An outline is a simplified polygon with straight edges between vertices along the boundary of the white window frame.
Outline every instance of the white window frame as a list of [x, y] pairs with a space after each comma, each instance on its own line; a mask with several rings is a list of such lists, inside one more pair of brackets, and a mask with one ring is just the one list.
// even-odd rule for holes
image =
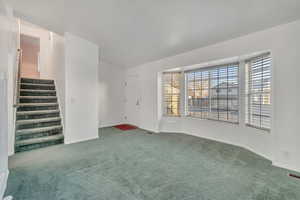
[[[184, 103], [180, 103], [184, 101], [182, 101], [182, 90], [183, 92], [182, 87], [183, 87], [182, 80], [182, 71], [167, 71], [162, 73], [162, 81], [161, 85], [162, 89], [162, 116], [165, 117], [179, 117], [183, 116], [182, 108], [183, 104]], [[179, 114], [177, 115], [172, 115], [168, 114], [165, 112], [166, 104], [165, 98], [164, 81], [164, 77], [163, 77], [165, 73], [179, 73], [181, 74], [180, 79], [180, 86], [179, 103]]]
[[[192, 70], [188, 70], [184, 71], [185, 84], [184, 85], [185, 89], [184, 90], [185, 97], [184, 99], [185, 117], [198, 119], [205, 120], [209, 120], [227, 123], [234, 124], [239, 124], [240, 122], [240, 117], [241, 115], [240, 110], [241, 106], [240, 95], [240, 79], [240, 62], [238, 61], [234, 62], [225, 62], [221, 64], [213, 65], [200, 68], [197, 68]], [[191, 72], [204, 71], [210, 71], [216, 69], [218, 69], [222, 67], [230, 66], [233, 65], [234, 65], [238, 67], [237, 72], [237, 97], [238, 95], [237, 101], [238, 105], [237, 114], [237, 121], [235, 122], [227, 120], [218, 119], [208, 118], [210, 117], [205, 118], [194, 116], [188, 115], [188, 88], [187, 77], [187, 73]], [[211, 91], [210, 82], [210, 72], [209, 74], [208, 89], [208, 93], [209, 99], [211, 98], [210, 91]], [[211, 104], [211, 99], [209, 102], [210, 106]], [[229, 77], [227, 76], [226, 76], [227, 78]]]
[[[262, 130], [267, 132], [271, 132], [273, 121], [273, 78], [273, 57], [271, 53], [272, 52], [264, 52], [266, 53], [262, 53], [259, 55], [254, 56], [244, 60], [244, 68], [245, 70], [244, 75], [245, 73], [244, 77], [245, 95], [244, 93], [245, 98], [244, 107], [245, 110], [244, 115], [244, 122], [246, 126], [257, 129]], [[269, 91], [270, 99], [270, 128], [263, 127], [260, 125], [261, 126], [256, 126], [250, 123], [249, 115], [250, 115], [249, 111], [247, 111], [249, 104], [249, 95], [251, 95], [249, 92], [249, 85], [247, 85], [246, 68], [246, 63], [250, 61], [257, 58], [261, 57], [263, 56], [268, 56], [271, 58], [270, 67], [270, 93]], [[247, 90], [248, 92], [248, 93], [246, 92]]]

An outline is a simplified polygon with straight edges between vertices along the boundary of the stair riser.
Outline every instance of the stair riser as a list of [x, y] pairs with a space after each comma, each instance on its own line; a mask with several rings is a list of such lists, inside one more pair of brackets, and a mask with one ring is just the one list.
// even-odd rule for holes
[[61, 125], [61, 120], [57, 120], [59, 121], [43, 122], [37, 123], [27, 124], [17, 125], [17, 129], [18, 128], [17, 130], [24, 129], [36, 128], [40, 128], [45, 127], [54, 126]]
[[32, 79], [27, 79], [21, 78], [21, 83], [25, 83], [38, 84], [54, 84], [54, 81], [52, 80], [46, 80]]
[[34, 99], [20, 98], [20, 103], [57, 103], [57, 99], [56, 98], [42, 99], [37, 99], [39, 98]]
[[26, 115], [17, 115], [17, 120], [24, 120], [37, 119], [53, 117], [59, 117], [60, 115], [60, 113], [58, 112], [56, 113], [52, 113], [42, 114]]
[[56, 96], [56, 92], [54, 91], [41, 92], [35, 91], [20, 91], [20, 96]]
[[26, 106], [18, 107], [17, 111], [31, 111], [46, 110], [56, 110], [58, 109], [58, 105], [53, 105], [55, 106]]
[[32, 150], [41, 148], [50, 146], [59, 144], [63, 144], [64, 142], [64, 140], [62, 139], [58, 140], [52, 141], [49, 142], [45, 142], [36, 144], [27, 145], [23, 146], [19, 146], [15, 148], [15, 152], [20, 152]]
[[36, 133], [30, 133], [22, 135], [16, 135], [16, 141], [30, 139], [34, 138], [45, 137], [54, 135], [62, 133], [62, 129], [54, 129], [56, 130], [47, 131]]
[[26, 85], [22, 84], [20, 88], [23, 89], [39, 90], [55, 90], [55, 86], [53, 85], [50, 86], [46, 85]]

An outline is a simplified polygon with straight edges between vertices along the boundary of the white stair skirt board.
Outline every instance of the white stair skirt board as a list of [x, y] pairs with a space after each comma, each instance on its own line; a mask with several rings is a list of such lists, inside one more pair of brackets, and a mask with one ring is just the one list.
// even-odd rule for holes
[[[9, 171], [6, 166], [5, 168], [1, 167], [0, 172], [0, 200], [10, 200], [14, 199], [10, 196], [4, 198], [4, 194], [6, 189], [8, 176], [9, 175]], [[4, 73], [0, 73], [0, 101], [2, 105], [3, 105], [3, 101], [2, 100], [6, 98], [6, 77]], [[7, 152], [1, 148], [0, 151], [0, 162], [2, 162], [2, 159], [5, 159]], [[7, 131], [5, 127], [4, 126], [4, 131], [3, 129], [0, 132], [0, 141], [4, 139], [5, 140], [7, 140], [7, 138], [3, 137], [4, 132], [6, 132]], [[3, 115], [0, 115], [0, 126], [3, 128], [4, 124], [5, 124], [6, 120], [3, 119]], [[3, 112], [3, 107], [5, 107], [5, 106], [1, 106], [0, 109], [0, 114]], [[1, 142], [0, 146], [4, 145], [3, 144], [3, 142]]]
[[7, 181], [8, 176], [9, 172], [7, 169], [6, 171], [2, 172], [0, 172], [0, 200], [10, 200], [14, 199], [10, 196], [5, 197], [3, 198], [5, 192]]

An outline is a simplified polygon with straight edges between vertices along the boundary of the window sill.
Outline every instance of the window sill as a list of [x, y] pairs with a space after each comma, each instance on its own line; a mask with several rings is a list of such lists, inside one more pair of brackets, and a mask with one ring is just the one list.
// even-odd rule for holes
[[218, 122], [222, 123], [229, 124], [239, 125], [239, 122], [233, 122], [220, 120], [210, 119], [205, 119], [197, 117], [190, 116], [186, 115], [187, 116], [180, 116], [182, 115], [174, 116], [164, 115], [161, 117], [168, 118], [174, 118], [189, 119], [193, 119], [197, 120], [210, 121]]
[[264, 131], [270, 133], [271, 133], [271, 129], [265, 128], [260, 127], [249, 124], [246, 123], [245, 125], [248, 127], [253, 128]]
[[183, 116], [179, 115], [175, 116], [177, 115], [164, 115], [161, 117], [170, 118], [181, 118]]
[[219, 120], [202, 118], [190, 116], [183, 116], [186, 118], [199, 120], [210, 121], [218, 122], [223, 123], [230, 124], [239, 125], [239, 122], [234, 122]]

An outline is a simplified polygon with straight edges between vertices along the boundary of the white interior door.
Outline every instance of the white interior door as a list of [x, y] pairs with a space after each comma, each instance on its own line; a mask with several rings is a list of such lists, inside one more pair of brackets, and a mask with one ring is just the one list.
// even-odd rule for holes
[[126, 94], [125, 111], [125, 118], [127, 122], [128, 123], [137, 126], [139, 126], [140, 122], [140, 107], [141, 103], [139, 82], [139, 78], [138, 75], [132, 75], [127, 77], [125, 89]]

